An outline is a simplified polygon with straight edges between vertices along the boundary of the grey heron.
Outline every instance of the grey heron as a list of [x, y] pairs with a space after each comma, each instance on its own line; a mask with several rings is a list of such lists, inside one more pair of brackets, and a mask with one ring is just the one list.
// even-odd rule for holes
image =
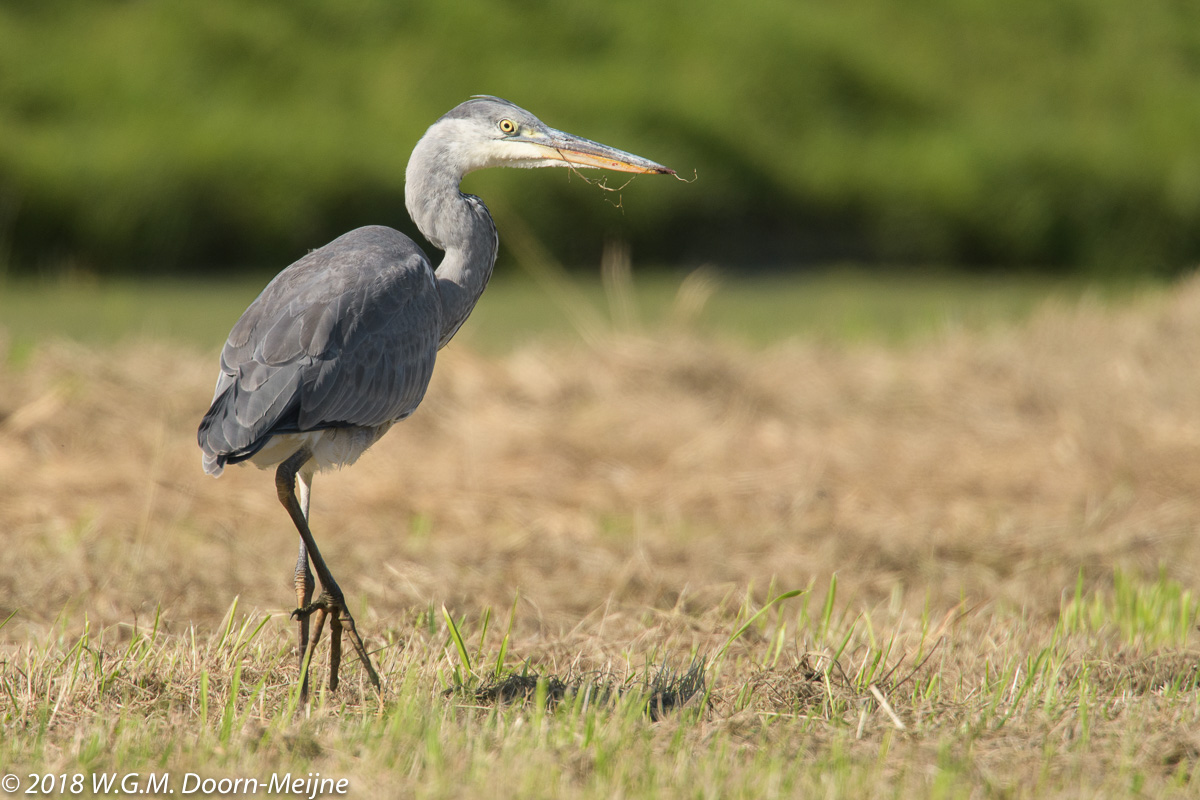
[[[205, 472], [219, 477], [226, 465], [248, 461], [262, 468], [276, 466], [276, 491], [301, 537], [294, 578], [298, 606], [292, 617], [298, 621], [302, 697], [306, 696], [313, 652], [327, 618], [330, 626], [330, 690], [337, 689], [343, 632], [347, 634], [373, 686], [381, 684], [339, 587], [319, 551], [308, 522], [313, 476], [319, 470], [349, 465], [399, 421], [413, 414], [427, 390], [438, 350], [453, 337], [473, 309], [492, 275], [498, 244], [496, 228], [482, 200], [459, 190], [465, 173], [489, 167], [595, 167], [624, 172], [674, 174], [671, 169], [638, 156], [548, 127], [532, 114], [505, 100], [477, 95], [438, 118], [417, 143], [406, 168], [405, 205], [418, 229], [444, 256], [437, 268], [413, 240], [393, 229], [377, 225], [356, 229], [299, 259], [277, 275], [235, 323], [224, 346], [213, 400], [197, 431]], [[314, 601], [314, 570], [322, 588]], [[315, 629], [310, 640], [309, 617], [315, 613]]]

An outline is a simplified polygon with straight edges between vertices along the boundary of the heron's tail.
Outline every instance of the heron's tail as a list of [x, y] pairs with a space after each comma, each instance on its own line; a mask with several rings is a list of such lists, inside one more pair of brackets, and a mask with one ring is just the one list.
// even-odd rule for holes
[[212, 405], [201, 421], [197, 433], [198, 444], [202, 450], [202, 462], [205, 472], [216, 477], [220, 476], [228, 459], [228, 453], [223, 451], [229, 442], [223, 441], [224, 437], [219, 436], [220, 426], [217, 422], [223, 414], [224, 399], [228, 396], [228, 390], [213, 401]]
[[226, 461], [226, 457], [222, 455], [212, 455], [206, 452], [202, 455], [202, 462], [205, 472], [215, 477], [219, 477], [223, 472]]
[[[297, 403], [291, 392], [275, 400], [264, 412], [252, 407], [240, 414], [238, 408], [267, 398], [267, 392], [245, 401], [245, 395], [239, 395], [239, 383], [233, 382], [215, 397], [211, 406], [199, 424], [197, 435], [198, 443], [203, 452], [203, 467], [208, 474], [219, 477], [227, 464], [235, 464], [253, 457], [269, 442], [273, 434], [285, 430], [294, 432], [294, 425], [289, 425], [289, 420], [295, 416]], [[248, 417], [254, 421], [249, 424], [243, 423], [239, 417]], [[279, 411], [275, 406], [283, 406], [283, 413]]]

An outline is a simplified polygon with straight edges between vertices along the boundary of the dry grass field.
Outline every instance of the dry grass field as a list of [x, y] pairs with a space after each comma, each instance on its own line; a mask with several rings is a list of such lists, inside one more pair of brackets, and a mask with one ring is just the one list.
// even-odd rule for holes
[[[352, 797], [1036, 797], [1191, 796], [1200, 753], [1200, 653], [1195, 649], [1200, 550], [1200, 285], [1195, 279], [1139, 303], [1048, 305], [1019, 325], [890, 345], [798, 339], [756, 350], [678, 331], [608, 333], [587, 343], [531, 344], [486, 357], [468, 345], [447, 347], [423, 407], [349, 470], [316, 478], [313, 526], [386, 682], [377, 698], [353, 660], [343, 664], [343, 688], [297, 706], [291, 579], [297, 541], [266, 472], [242, 467], [215, 481], [202, 473], [193, 434], [214, 382], [215, 353], [177, 344], [44, 342], [0, 377], [0, 743], [0, 774], [51, 775], [52, 794], [93, 794], [95, 775], [169, 775], [176, 796], [202, 780], [292, 778], [346, 779]], [[495, 678], [540, 675], [523, 698], [485, 691]], [[703, 665], [703, 687], [689, 696], [685, 672]], [[460, 654], [442, 607], [464, 639]]]

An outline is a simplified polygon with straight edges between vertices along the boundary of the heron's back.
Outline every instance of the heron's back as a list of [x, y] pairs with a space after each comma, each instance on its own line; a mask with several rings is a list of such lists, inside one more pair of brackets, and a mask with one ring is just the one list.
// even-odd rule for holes
[[[440, 301], [430, 261], [411, 239], [388, 227], [374, 226], [356, 229], [300, 259], [276, 276], [234, 325], [221, 355], [221, 368], [212, 405], [199, 426], [198, 437], [206, 471], [218, 476], [225, 465], [254, 457], [276, 436], [359, 428], [369, 431], [352, 439], [365, 441], [359, 453], [393, 423], [410, 415], [420, 403], [432, 374], [441, 326]], [[274, 460], [286, 459], [298, 446]]]

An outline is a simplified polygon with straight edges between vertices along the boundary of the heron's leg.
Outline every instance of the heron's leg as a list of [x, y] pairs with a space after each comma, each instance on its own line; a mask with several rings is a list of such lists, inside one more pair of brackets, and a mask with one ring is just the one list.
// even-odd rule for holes
[[[303, 448], [279, 465], [276, 474], [277, 495], [288, 512], [297, 528], [317, 577], [321, 581], [322, 592], [315, 602], [297, 610], [296, 616], [305, 616], [315, 610], [322, 609], [338, 619], [339, 627], [350, 633], [351, 641], [373, 685], [378, 691], [381, 687], [380, 681], [345, 603], [344, 596], [321, 556], [296, 493], [296, 476], [311, 457], [311, 450]], [[320, 631], [321, 617], [318, 617], [318, 628], [314, 637], [307, 647], [310, 652]], [[336, 686], [336, 679], [331, 678], [331, 684]]]
[[[302, 537], [299, 543], [299, 550], [294, 575], [294, 584], [298, 600], [298, 608], [306, 608], [311, 604], [315, 583], [308, 561], [307, 549]], [[301, 700], [307, 699], [309, 679], [309, 639], [310, 621], [308, 615], [300, 615], [298, 621], [299, 635], [298, 654], [302, 678], [301, 693]], [[299, 503], [305, 519], [309, 519], [312, 473], [302, 469], [298, 474], [297, 491]], [[315, 648], [316, 639], [312, 641]]]
[[343, 627], [341, 618], [337, 613], [330, 615], [330, 679], [329, 686], [331, 691], [336, 691], [339, 683], [339, 673], [341, 657], [341, 650]]
[[[302, 668], [305, 670], [301, 687], [301, 701], [307, 700], [308, 685], [307, 680], [312, 666], [314, 653], [324, 627], [326, 619], [329, 614], [324, 606], [314, 608], [316, 617], [312, 638], [308, 641], [305, 651], [301, 653]], [[331, 679], [331, 690], [336, 688], [336, 681]], [[301, 613], [300, 618], [307, 618], [309, 613]], [[336, 617], [336, 610], [333, 616]]]

